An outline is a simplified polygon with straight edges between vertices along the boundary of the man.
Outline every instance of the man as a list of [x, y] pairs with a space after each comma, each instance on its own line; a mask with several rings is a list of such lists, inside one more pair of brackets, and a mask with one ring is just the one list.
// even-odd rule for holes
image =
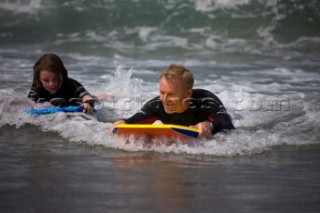
[[119, 120], [114, 123], [111, 128], [111, 132], [116, 125], [126, 123], [131, 124], [135, 123], [146, 124], [150, 124], [159, 119], [162, 123], [169, 124], [174, 124], [195, 127], [199, 129], [199, 138], [207, 138], [214, 134], [223, 130], [229, 130], [234, 129], [231, 119], [219, 98], [209, 91], [201, 89], [193, 89], [193, 85], [194, 81], [192, 72], [181, 65], [172, 64], [160, 74], [160, 96], [153, 98], [144, 105], [139, 112], [128, 118]]

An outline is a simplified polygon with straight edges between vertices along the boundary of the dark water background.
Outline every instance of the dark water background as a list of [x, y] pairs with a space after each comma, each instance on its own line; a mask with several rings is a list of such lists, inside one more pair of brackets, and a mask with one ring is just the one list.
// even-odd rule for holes
[[320, 187], [319, 176], [320, 149], [319, 145], [299, 146], [277, 146], [270, 152], [248, 156], [220, 157], [196, 155], [182, 155], [148, 152], [129, 152], [107, 148], [98, 145], [94, 146], [71, 143], [52, 133], [42, 133], [37, 128], [27, 126], [17, 130], [7, 126], [1, 129], [1, 140], [6, 139], [9, 143], [0, 145], [2, 151], [0, 164], [1, 174], [0, 195], [1, 212], [155, 212], [192, 212], [196, 211], [205, 212], [316, 212], [320, 209], [319, 198], [319, 191]]

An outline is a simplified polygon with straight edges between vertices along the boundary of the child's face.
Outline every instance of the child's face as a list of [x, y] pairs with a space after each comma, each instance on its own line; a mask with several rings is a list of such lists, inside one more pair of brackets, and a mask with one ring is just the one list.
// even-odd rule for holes
[[43, 87], [52, 94], [56, 93], [59, 89], [60, 88], [59, 85], [58, 76], [53, 72], [46, 70], [41, 70], [40, 73], [40, 81]]

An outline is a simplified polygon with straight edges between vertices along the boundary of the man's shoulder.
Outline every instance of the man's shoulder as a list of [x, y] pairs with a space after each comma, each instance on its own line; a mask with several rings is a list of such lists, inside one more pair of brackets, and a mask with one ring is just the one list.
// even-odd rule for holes
[[192, 96], [195, 97], [216, 97], [211, 91], [203, 89], [193, 89], [192, 92]]
[[160, 96], [157, 96], [153, 98], [146, 102], [148, 103], [144, 104], [149, 106], [152, 105], [157, 105], [161, 103]]
[[221, 100], [213, 93], [211, 91], [203, 89], [193, 89], [192, 98], [192, 99], [197, 100], [200, 102], [207, 101], [212, 101], [219, 104], [222, 104]]
[[157, 112], [162, 110], [163, 109], [163, 105], [161, 101], [159, 96], [158, 96], [156, 97], [155, 97], [146, 102], [142, 107], [141, 110], [146, 113], [147, 112]]

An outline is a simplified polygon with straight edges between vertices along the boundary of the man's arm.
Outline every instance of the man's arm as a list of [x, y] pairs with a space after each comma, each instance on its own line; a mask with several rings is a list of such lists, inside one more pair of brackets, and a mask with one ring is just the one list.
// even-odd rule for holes
[[223, 130], [229, 130], [234, 129], [230, 115], [227, 113], [226, 109], [220, 99], [215, 95], [209, 91], [204, 91], [204, 97], [202, 98], [201, 105], [201, 110], [203, 110], [209, 112], [209, 115], [206, 121], [203, 121], [207, 123], [207, 124], [202, 124], [200, 125], [205, 127], [204, 133], [205, 132], [209, 129], [208, 122], [210, 122], [212, 134], [214, 134]]
[[159, 118], [156, 116], [156, 112], [159, 103], [156, 103], [159, 101], [158, 97], [155, 98], [149, 101], [142, 107], [140, 111], [139, 111], [129, 118], [121, 119], [113, 123], [113, 124], [110, 128], [110, 132], [112, 133], [114, 128], [119, 124], [132, 124], [136, 123], [145, 124], [151, 124]]

